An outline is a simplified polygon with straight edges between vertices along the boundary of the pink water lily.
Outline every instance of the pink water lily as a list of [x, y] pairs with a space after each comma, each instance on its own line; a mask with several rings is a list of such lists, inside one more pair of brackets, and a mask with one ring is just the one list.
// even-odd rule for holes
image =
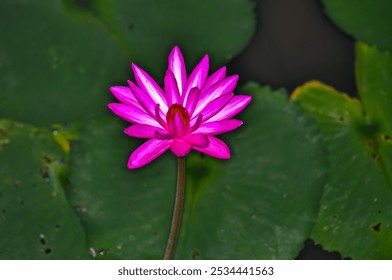
[[222, 67], [208, 77], [209, 63], [209, 56], [205, 55], [188, 77], [183, 57], [179, 48], [175, 46], [168, 57], [168, 67], [164, 80], [164, 90], [143, 70], [133, 63], [132, 67], [136, 82], [128, 81], [129, 87], [119, 86], [114, 86], [109, 89], [121, 103], [112, 103], [107, 106], [118, 116], [132, 123], [124, 132], [131, 137], [142, 138], [151, 138], [134, 151], [128, 160], [128, 167], [132, 169], [141, 167], [153, 160], [169, 149], [178, 157], [184, 157], [193, 149], [214, 157], [222, 159], [230, 159], [230, 150], [224, 142], [214, 136], [234, 130], [243, 124], [241, 120], [229, 119], [241, 111], [251, 102], [251, 97], [244, 95], [234, 95], [233, 91], [238, 81], [238, 75], [226, 76], [226, 67]]

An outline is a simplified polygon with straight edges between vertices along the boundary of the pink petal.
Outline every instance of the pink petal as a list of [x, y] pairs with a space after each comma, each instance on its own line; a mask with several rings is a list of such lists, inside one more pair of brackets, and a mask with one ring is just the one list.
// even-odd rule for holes
[[173, 134], [177, 136], [184, 135], [187, 131], [189, 127], [188, 125], [185, 125], [178, 112], [177, 111], [174, 115], [174, 118], [173, 123], [169, 122], [168, 125], [171, 132], [173, 132]]
[[197, 88], [192, 88], [190, 91], [189, 96], [186, 103], [185, 107], [187, 110], [190, 116], [192, 117], [192, 115], [199, 100], [200, 92], [201, 91]]
[[165, 133], [165, 130], [162, 129], [154, 126], [142, 124], [137, 124], [130, 126], [125, 129], [123, 132], [129, 136], [139, 138], [154, 138], [156, 133], [157, 132], [161, 133]]
[[145, 110], [147, 112], [151, 115], [154, 116], [155, 109], [156, 105], [154, 101], [151, 99], [150, 95], [142, 90], [138, 87], [131, 81], [128, 80], [128, 83], [132, 91], [137, 99], [141, 105]]
[[207, 79], [203, 88], [203, 92], [205, 91], [213, 85], [218, 82], [224, 78], [225, 78], [226, 72], [226, 68], [225, 66], [219, 69], [207, 78]]
[[234, 94], [233, 93], [229, 93], [227, 94], [226, 94], [217, 98], [209, 103], [200, 113], [203, 117], [203, 122], [207, 121], [209, 119], [215, 115], [233, 98]]
[[193, 118], [193, 120], [192, 118], [190, 122], [191, 132], [192, 132], [198, 129], [202, 123], [203, 116], [200, 113], [198, 116]]
[[145, 165], [153, 160], [168, 150], [173, 140], [164, 140], [150, 139], [135, 150], [131, 155], [128, 162], [128, 168], [132, 169], [139, 168]]
[[201, 124], [201, 125], [195, 132], [195, 133], [199, 133], [211, 135], [215, 135], [225, 133], [234, 130], [243, 124], [243, 122], [239, 120], [233, 119], [231, 120], [227, 120], [211, 122]]
[[115, 97], [121, 102], [128, 105], [131, 105], [139, 109], [144, 111], [144, 108], [140, 105], [138, 100], [137, 99], [134, 95], [134, 94], [129, 87], [121, 86], [113, 86], [109, 88], [111, 89], [110, 90]]
[[198, 104], [196, 109], [195, 114], [197, 114], [213, 100], [225, 94], [232, 92], [236, 86], [238, 79], [238, 75], [234, 75], [226, 78], [217, 83], [212, 86], [206, 91], [201, 95], [200, 100]]
[[187, 78], [186, 69], [184, 61], [182, 54], [180, 50], [176, 45], [172, 50], [169, 56], [168, 61], [168, 70], [170, 70], [173, 74], [178, 86], [179, 93], [181, 94], [183, 91], [186, 81]]
[[132, 63], [132, 70], [133, 68], [135, 78], [138, 85], [142, 90], [149, 94], [152, 99], [156, 104], [160, 104], [163, 112], [166, 113], [168, 109], [165, 96], [162, 90], [154, 80], [143, 70], [136, 65]]
[[167, 129], [168, 127], [162, 115], [162, 113], [160, 109], [160, 105], [158, 103], [155, 108], [155, 118], [160, 125], [164, 128]]
[[207, 122], [219, 121], [221, 120], [228, 119], [232, 117], [240, 112], [249, 104], [251, 100], [251, 96], [241, 95], [236, 95], [231, 99], [225, 107], [214, 116], [211, 117]]
[[180, 94], [176, 80], [173, 74], [170, 70], [167, 70], [164, 80], [164, 86], [167, 100], [169, 107], [173, 104], [182, 104], [182, 100], [181, 99]]
[[207, 54], [203, 58], [194, 69], [190, 75], [187, 81], [183, 92], [182, 93], [182, 97], [184, 101], [183, 104], [186, 104], [188, 96], [189, 91], [193, 88], [196, 87], [200, 89], [203, 87], [205, 82], [208, 75], [209, 63], [209, 59]]
[[197, 133], [193, 134], [189, 134], [183, 137], [183, 139], [191, 145], [203, 148], [207, 147], [209, 145], [209, 141], [207, 136], [203, 134]]
[[112, 103], [108, 104], [108, 106], [116, 115], [132, 123], [152, 125], [152, 126], [161, 127], [159, 123], [156, 120], [146, 113], [140, 110], [133, 106], [116, 103]]
[[187, 142], [184, 140], [180, 138], [175, 138], [173, 142], [170, 147], [172, 152], [178, 157], [183, 157], [187, 155], [191, 150], [192, 146]]
[[196, 146], [192, 147], [196, 150], [216, 158], [223, 159], [229, 159], [230, 157], [230, 151], [228, 147], [224, 142], [213, 136], [207, 136], [209, 140], [209, 143], [208, 147], [204, 148], [200, 148]]

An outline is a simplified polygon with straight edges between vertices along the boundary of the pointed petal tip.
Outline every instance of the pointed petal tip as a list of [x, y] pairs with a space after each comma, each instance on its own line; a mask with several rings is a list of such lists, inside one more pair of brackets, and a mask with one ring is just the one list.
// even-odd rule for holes
[[143, 72], [143, 69], [134, 63], [131, 63], [131, 66], [134, 73], [135, 77], [139, 75], [140, 72]]
[[178, 45], [174, 45], [174, 46], [171, 51], [171, 54], [173, 54], [177, 52], [177, 53], [181, 53], [181, 51]]
[[138, 169], [145, 166], [153, 160], [153, 159], [146, 161], [142, 160], [138, 160], [134, 158], [134, 153], [132, 153], [128, 161], [127, 167], [129, 168], [127, 169]]
[[252, 96], [248, 95], [236, 94], [235, 97], [236, 98], [239, 100], [241, 100], [242, 103], [243, 101], [245, 105], [243, 106], [245, 107], [251, 102], [252, 98]]
[[129, 80], [127, 80], [127, 82], [129, 86], [131, 89], [132, 91], [133, 89], [132, 88], [136, 87], [136, 85], [133, 81]]
[[209, 55], [207, 54], [206, 53], [196, 66], [195, 68], [199, 66], [200, 67], [203, 69], [208, 71], [209, 65]]
[[223, 152], [218, 156], [217, 157], [217, 158], [225, 160], [227, 160], [231, 158], [231, 152], [229, 148], [227, 148], [227, 150]]
[[146, 164], [140, 164], [140, 163], [138, 164], [131, 159], [131, 156], [128, 162], [128, 169], [137, 169], [145, 165]]
[[224, 78], [226, 76], [227, 68], [228, 67], [224, 66], [220, 68], [214, 73], [218, 74]]
[[231, 83], [233, 83], [235, 85], [237, 84], [239, 79], [239, 75], [237, 74], [233, 75], [226, 77], [228, 78], [228, 82]]
[[109, 103], [107, 106], [109, 109], [113, 111], [115, 106], [116, 106], [117, 103]]
[[231, 158], [231, 154], [230, 150], [226, 150], [228, 151], [221, 152], [218, 154], [210, 155], [210, 156], [220, 159], [225, 160], [229, 160]]
[[111, 86], [110, 88], [109, 86], [109, 91], [113, 92], [112, 93], [117, 90], [118, 86]]
[[124, 111], [124, 107], [128, 106], [121, 103], [111, 103], [106, 106], [116, 115], [122, 117], [119, 115], [122, 115]]
[[169, 55], [168, 59], [170, 64], [174, 63], [174, 61], [178, 59], [184, 62], [183, 56], [181, 51], [179, 47], [176, 44], [172, 49]]
[[207, 136], [209, 139], [209, 146], [205, 148], [201, 148], [194, 146], [194, 149], [213, 157], [220, 159], [229, 159], [231, 155], [230, 150], [226, 143], [219, 139], [213, 136]]
[[125, 105], [121, 103], [111, 103], [106, 106], [116, 115], [122, 118], [123, 118], [124, 109], [122, 108], [127, 105]]
[[126, 86], [111, 86], [110, 88], [109, 86], [109, 91], [114, 95], [123, 94], [129, 90], [131, 90]]
[[209, 55], [207, 54], [205, 54], [201, 61], [201, 63], [209, 65]]
[[242, 95], [244, 100], [246, 100], [247, 105], [251, 102], [252, 98], [252, 96], [248, 95]]
[[215, 157], [223, 160], [229, 160], [231, 157], [231, 153], [229, 149], [225, 154], [221, 154], [219, 157]]
[[128, 161], [128, 169], [134, 169], [142, 167], [154, 160], [165, 152], [169, 149], [172, 142], [172, 140], [164, 140], [150, 139], [137, 148], [131, 155]]

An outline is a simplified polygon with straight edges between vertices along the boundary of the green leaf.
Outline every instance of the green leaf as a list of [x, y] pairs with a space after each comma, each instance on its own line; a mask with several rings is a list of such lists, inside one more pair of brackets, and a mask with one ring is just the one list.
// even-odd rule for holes
[[0, 119], [0, 236], [0, 259], [83, 259], [88, 257], [88, 251], [85, 240], [85, 235], [79, 219], [67, 201], [64, 192], [64, 180], [68, 170], [65, 154], [55, 142], [51, 131], [4, 119]]
[[327, 15], [342, 29], [353, 36], [357, 39], [372, 45], [374, 44], [385, 50], [392, 51], [392, 19], [390, 15], [392, 8], [392, 1], [388, 0], [360, 0], [323, 0], [323, 1]]
[[386, 52], [381, 52], [375, 47], [371, 47], [363, 43], [359, 42], [356, 45], [356, 74], [358, 91], [360, 95], [366, 114], [371, 121], [376, 124], [379, 124], [379, 131], [387, 134], [392, 135], [392, 61], [392, 55]]
[[[176, 258], [231, 259], [277, 258], [282, 259], [295, 258], [309, 235], [317, 214], [319, 198], [325, 181], [325, 165], [318, 135], [314, 130], [314, 125], [308, 122], [288, 99], [284, 90], [273, 92], [268, 88], [250, 85], [242, 91], [253, 94], [253, 101], [241, 118], [246, 123], [239, 130], [224, 137], [231, 148], [232, 158], [226, 162], [193, 152], [187, 159], [187, 178], [185, 211], [180, 243], [178, 247]], [[126, 165], [129, 155], [142, 141], [128, 138], [121, 132], [127, 123], [117, 121], [114, 116], [108, 119], [102, 118], [88, 121], [80, 133], [80, 140], [75, 142], [71, 154], [72, 161], [70, 177], [71, 182], [68, 194], [72, 203], [82, 209], [79, 214], [89, 237], [89, 245], [97, 252], [97, 258], [158, 259], [162, 258], [170, 225], [174, 195], [176, 171], [175, 156], [169, 152], [140, 170], [127, 170]]]
[[113, 100], [108, 88], [112, 85], [126, 84], [126, 80], [131, 78], [130, 62], [135, 60], [157, 77], [163, 78], [163, 71], [167, 64], [167, 57], [174, 44], [179, 44], [184, 51], [189, 70], [204, 53], [210, 53], [214, 66], [226, 62], [241, 50], [248, 42], [254, 30], [255, 21], [252, 9], [254, 5], [251, 1], [233, 0], [191, 1], [97, 0], [86, 1], [70, 0], [55, 0], [48, 3], [41, 1], [25, 1], [3, 0], [0, 15], [0, 25], [8, 27], [2, 30], [2, 39], [0, 43], [0, 80], [2, 87], [0, 94], [0, 117], [6, 117], [42, 125], [72, 121], [89, 116], [107, 113], [106, 104]]
[[375, 47], [371, 47], [361, 42], [357, 42], [356, 47], [356, 68], [357, 86], [366, 115], [368, 122], [371, 122], [374, 130], [372, 138], [379, 158], [390, 185], [392, 186], [392, 151], [391, 147], [392, 127], [392, 113], [391, 109], [392, 105], [392, 55], [387, 52], [382, 52]]
[[167, 57], [174, 44], [178, 44], [184, 53], [188, 68], [196, 64], [204, 54], [208, 53], [211, 59], [212, 68], [216, 68], [226, 63], [247, 45], [255, 29], [254, 2], [247, 0], [215, 0], [205, 1], [183, 0], [134, 0], [110, 1], [96, 1], [97, 2], [107, 2], [112, 6], [110, 13], [108, 8], [98, 8], [100, 17], [118, 28], [119, 32], [139, 53], [144, 66], [163, 81], [163, 74], [166, 68]]
[[298, 100], [305, 113], [316, 120], [322, 132], [328, 153], [329, 169], [329, 177], [322, 197], [319, 216], [311, 237], [328, 251], [340, 251], [342, 256], [357, 259], [390, 259], [392, 255], [392, 208], [390, 207], [392, 199], [392, 191], [382, 160], [383, 152], [378, 149], [378, 143], [374, 138], [376, 128], [363, 117], [361, 104], [356, 100], [338, 92], [332, 88], [317, 82], [313, 82], [297, 89], [293, 95], [294, 99]]
[[110, 101], [108, 89], [112, 82], [125, 80], [129, 59], [118, 43], [113, 39], [101, 23], [89, 15], [74, 14], [59, 0], [47, 2], [39, 1], [21, 1], [5, 0], [2, 4], [0, 26], [8, 26], [2, 30], [2, 39], [0, 43], [0, 73], [0, 81], [3, 86], [0, 95], [0, 116], [26, 121], [30, 123], [49, 125], [58, 122], [71, 121], [106, 109], [105, 104]]

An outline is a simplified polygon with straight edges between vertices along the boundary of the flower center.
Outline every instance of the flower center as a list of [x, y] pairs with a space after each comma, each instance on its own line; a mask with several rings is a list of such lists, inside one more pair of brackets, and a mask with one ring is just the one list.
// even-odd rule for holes
[[189, 127], [190, 120], [190, 116], [186, 108], [178, 104], [173, 104], [169, 109], [166, 116], [166, 120], [170, 131], [176, 136], [182, 136], [188, 131]]

